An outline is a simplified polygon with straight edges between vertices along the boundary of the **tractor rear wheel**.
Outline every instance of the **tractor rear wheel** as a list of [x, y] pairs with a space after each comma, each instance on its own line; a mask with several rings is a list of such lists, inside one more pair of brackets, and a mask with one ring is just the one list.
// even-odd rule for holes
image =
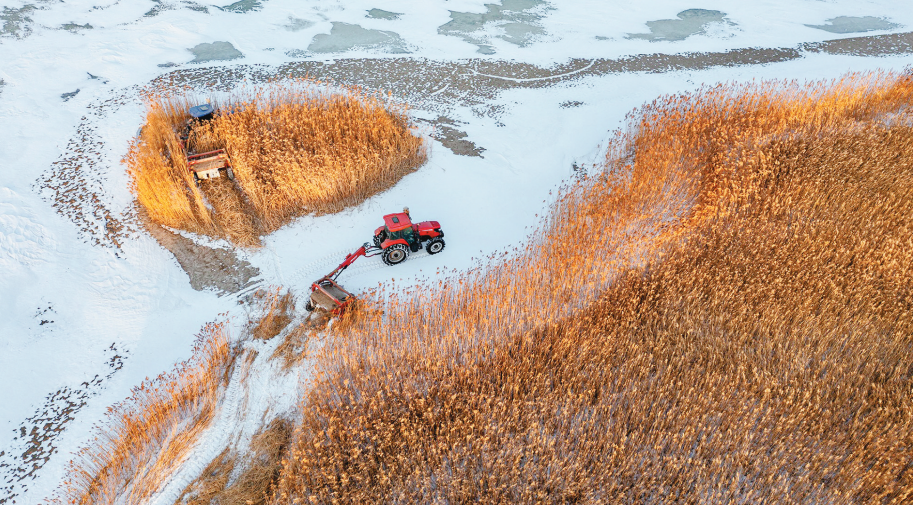
[[430, 254], [436, 254], [440, 252], [444, 249], [445, 245], [444, 239], [436, 238], [430, 241], [426, 246], [426, 251]]
[[382, 258], [385, 264], [393, 266], [402, 262], [407, 258], [407, 247], [402, 244], [395, 244], [385, 249]]

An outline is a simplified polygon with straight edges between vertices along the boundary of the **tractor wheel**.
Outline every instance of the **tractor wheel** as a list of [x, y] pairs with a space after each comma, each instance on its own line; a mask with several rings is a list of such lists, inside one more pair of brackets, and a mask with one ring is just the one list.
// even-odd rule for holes
[[380, 234], [373, 236], [373, 242], [376, 247], [380, 247], [380, 246], [383, 241], [381, 234]]
[[385, 249], [382, 258], [385, 264], [393, 266], [402, 262], [408, 257], [407, 247], [402, 244], [395, 244]]
[[227, 167], [226, 174], [228, 179], [233, 181], [234, 179], [234, 175], [232, 167]]
[[445, 241], [439, 238], [435, 238], [430, 241], [426, 246], [426, 251], [430, 254], [436, 254], [440, 252], [444, 249], [445, 245]]

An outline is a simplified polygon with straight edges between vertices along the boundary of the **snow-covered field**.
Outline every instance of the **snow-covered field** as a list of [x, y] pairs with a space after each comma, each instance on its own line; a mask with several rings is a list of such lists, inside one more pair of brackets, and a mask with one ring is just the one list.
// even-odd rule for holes
[[[444, 268], [467, 268], [476, 259], [521, 242], [554, 189], [579, 165], [595, 162], [609, 131], [620, 126], [626, 112], [659, 95], [689, 90], [704, 84], [765, 78], [816, 79], [876, 68], [900, 70], [913, 63], [912, 37], [880, 38], [879, 50], [838, 49], [813, 50], [817, 41], [913, 32], [913, 11], [905, 0], [767, 0], [754, 2], [658, 0], [635, 2], [482, 0], [244, 0], [231, 4], [159, 0], [0, 0], [0, 503], [39, 503], [57, 487], [72, 452], [84, 444], [108, 406], [126, 397], [131, 387], [188, 357], [195, 332], [224, 312], [239, 326], [246, 320], [240, 299], [255, 286], [279, 285], [301, 290], [369, 238], [382, 215], [409, 206], [415, 219], [441, 221], [447, 236], [447, 249], [438, 256], [415, 257], [394, 269], [380, 266], [378, 258], [360, 261], [340, 279], [353, 292], [387, 280], [431, 277]], [[138, 90], [161, 75], [192, 81], [201, 92], [247, 78], [249, 87], [268, 76], [315, 70], [342, 83], [384, 87], [408, 102], [431, 144], [430, 162], [389, 191], [339, 215], [303, 218], [265, 239], [263, 249], [236, 253], [260, 272], [244, 290], [195, 289], [177, 258], [137, 226], [122, 157], [143, 116]], [[726, 65], [726, 52], [748, 48], [748, 60]], [[694, 53], [690, 63], [648, 55]], [[228, 245], [199, 241], [201, 245], [219, 249]]]

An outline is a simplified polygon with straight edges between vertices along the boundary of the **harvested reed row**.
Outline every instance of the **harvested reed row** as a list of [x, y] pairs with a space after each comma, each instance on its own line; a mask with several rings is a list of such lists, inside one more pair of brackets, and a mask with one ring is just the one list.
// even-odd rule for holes
[[910, 77], [879, 72], [808, 85], [777, 82], [716, 86], [691, 94], [661, 98], [629, 116], [629, 127], [612, 141], [604, 166], [561, 189], [543, 226], [525, 246], [433, 285], [399, 290], [385, 286], [336, 325], [319, 359], [321, 375], [301, 408], [303, 422], [280, 482], [275, 502], [358, 503], [369, 501], [588, 502], [677, 500], [803, 502], [816, 501], [902, 503], [913, 497], [911, 465], [913, 341], [913, 132], [907, 107], [913, 95]]
[[175, 367], [172, 372], [163, 374], [134, 388], [130, 397], [108, 409], [106, 420], [96, 428], [96, 434], [90, 444], [79, 451], [68, 465], [67, 478], [58, 491], [58, 502], [84, 505], [93, 504], [142, 503], [158, 491], [189, 454], [199, 435], [211, 422], [220, 398], [220, 391], [227, 383], [234, 357], [223, 324], [208, 324], [198, 336], [191, 358]]
[[149, 94], [147, 120], [141, 135], [125, 157], [137, 199], [156, 223], [197, 233], [226, 238], [239, 245], [257, 245], [261, 234], [268, 234], [300, 215], [332, 213], [360, 203], [370, 196], [388, 189], [427, 160], [423, 139], [413, 135], [407, 108], [350, 87], [337, 94], [319, 90], [312, 82], [298, 81], [269, 87], [249, 94], [240, 93], [224, 101], [216, 118], [191, 129], [187, 144], [195, 153], [224, 148], [231, 158], [237, 185], [204, 181], [199, 190], [193, 183], [178, 134], [189, 119], [186, 111], [193, 102], [188, 96], [171, 97]]

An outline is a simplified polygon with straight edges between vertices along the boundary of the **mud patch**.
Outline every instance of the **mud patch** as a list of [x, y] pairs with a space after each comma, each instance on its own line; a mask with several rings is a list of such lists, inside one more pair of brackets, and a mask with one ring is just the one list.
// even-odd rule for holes
[[677, 14], [678, 19], [666, 19], [651, 21], [645, 23], [652, 33], [626, 34], [628, 39], [641, 39], [651, 41], [679, 41], [684, 40], [689, 36], [706, 33], [709, 25], [716, 23], [734, 25], [725, 18], [725, 13], [716, 10], [694, 9], [688, 9]]
[[225, 61], [242, 58], [243, 54], [234, 47], [230, 42], [224, 41], [216, 41], [212, 43], [202, 43], [188, 49], [195, 57], [190, 63], [202, 63], [212, 61]]
[[[115, 215], [103, 202], [100, 196], [105, 194], [106, 178], [102, 172], [106, 167], [102, 150], [104, 144], [87, 116], [83, 116], [74, 137], [68, 142], [64, 153], [36, 183], [37, 188], [45, 201], [49, 201], [57, 212], [77, 225], [81, 237], [88, 242], [98, 246], [114, 248], [120, 250], [123, 238], [135, 233], [135, 228], [127, 224], [123, 218]], [[119, 99], [111, 99], [105, 104], [114, 105], [122, 103]]]
[[248, 262], [237, 257], [233, 250], [213, 248], [197, 244], [191, 240], [151, 222], [147, 219], [143, 219], [146, 228], [159, 244], [173, 254], [178, 263], [188, 276], [192, 288], [199, 291], [214, 290], [221, 296], [236, 293], [257, 283], [253, 279], [260, 275], [260, 271]]
[[857, 33], [880, 30], [891, 30], [901, 26], [895, 23], [890, 22], [885, 19], [871, 16], [858, 17], [848, 16], [840, 16], [838, 17], [826, 20], [824, 25], [814, 25], [806, 24], [805, 26], [838, 34]]
[[545, 34], [545, 30], [538, 24], [548, 7], [544, 0], [502, 0], [501, 5], [493, 4], [485, 4], [486, 12], [480, 13], [450, 11], [451, 21], [437, 28], [439, 34], [459, 37], [465, 41], [478, 47], [477, 52], [488, 55], [496, 53], [495, 49], [490, 43], [492, 32], [501, 32], [494, 37], [525, 48], [538, 37]]
[[823, 53], [841, 55], [847, 55], [867, 57], [874, 57], [913, 53], [913, 32], [848, 38], [814, 43], [807, 43], [800, 46], [802, 50], [815, 53]]
[[319, 34], [315, 36], [307, 49], [314, 53], [332, 53], [345, 52], [356, 48], [375, 49], [394, 54], [401, 54], [408, 53], [405, 43], [397, 33], [389, 31], [366, 29], [358, 25], [339, 22], [333, 22], [330, 34]]
[[483, 158], [482, 153], [486, 150], [482, 147], [478, 146], [472, 141], [466, 140], [467, 134], [457, 128], [458, 122], [444, 116], [440, 116], [433, 120], [429, 120], [417, 119], [417, 121], [427, 124], [432, 125], [434, 128], [430, 136], [457, 155]]
[[68, 423], [75, 419], [75, 415], [88, 403], [88, 399], [97, 395], [103, 388], [103, 384], [122, 368], [129, 351], [120, 350], [115, 342], [108, 347], [107, 374], [97, 375], [75, 387], [64, 387], [46, 397], [41, 407], [30, 417], [24, 420], [17, 429], [13, 430], [15, 436], [10, 446], [0, 453], [0, 478], [2, 482], [0, 489], [0, 504], [16, 503], [16, 498], [21, 494], [27, 492], [29, 483], [36, 478], [37, 474], [57, 451], [56, 440], [64, 431]]

